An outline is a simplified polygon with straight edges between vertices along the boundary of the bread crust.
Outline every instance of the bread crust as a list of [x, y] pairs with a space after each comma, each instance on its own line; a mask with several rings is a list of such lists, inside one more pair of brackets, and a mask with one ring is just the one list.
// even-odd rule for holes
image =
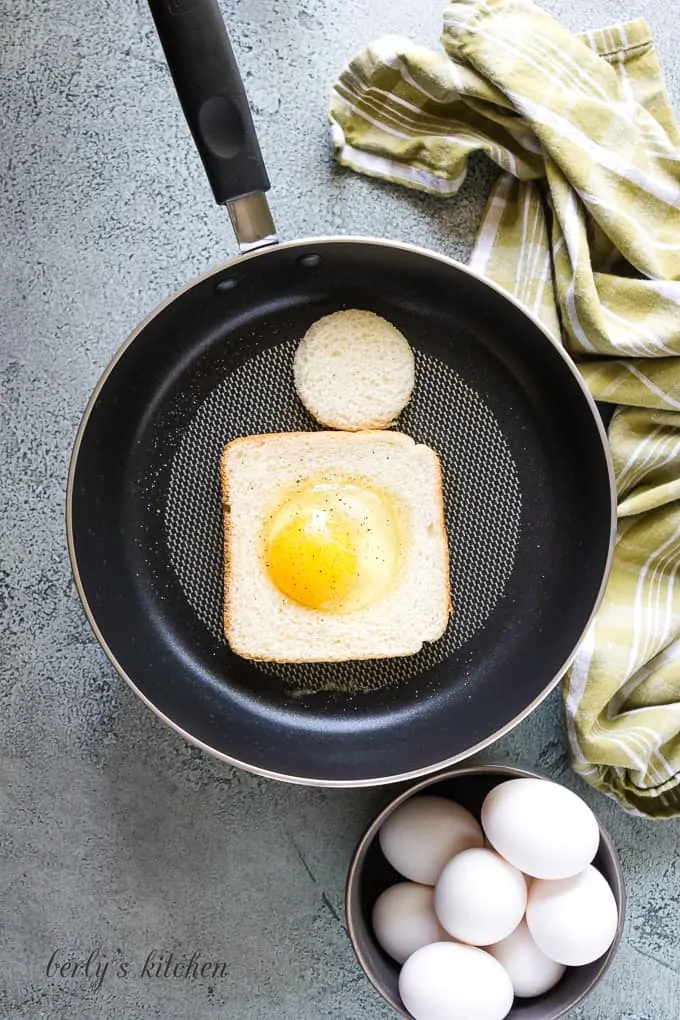
[[231, 639], [230, 597], [231, 585], [231, 556], [230, 545], [232, 532], [229, 499], [229, 478], [227, 466], [228, 451], [232, 444], [228, 444], [223, 448], [220, 460], [220, 481], [223, 527], [223, 562], [224, 566], [223, 589], [223, 627], [226, 639], [235, 652]]
[[446, 617], [447, 625], [454, 608], [451, 595], [450, 574], [450, 554], [448, 538], [446, 527], [442, 468], [440, 458], [436, 451], [429, 447], [433, 456], [437, 475], [438, 505], [438, 516], [439, 520], [438, 527], [444, 551], [447, 604]]

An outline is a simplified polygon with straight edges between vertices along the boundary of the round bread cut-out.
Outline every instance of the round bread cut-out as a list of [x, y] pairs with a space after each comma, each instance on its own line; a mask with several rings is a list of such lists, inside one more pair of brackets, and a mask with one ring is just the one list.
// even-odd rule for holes
[[295, 386], [300, 400], [314, 418], [328, 428], [351, 431], [386, 428], [392, 425], [410, 399], [413, 391], [415, 375], [414, 354], [407, 340], [399, 330], [385, 319], [369, 311], [351, 309], [335, 312], [320, 319], [311, 326], [298, 346], [294, 360], [294, 374]]

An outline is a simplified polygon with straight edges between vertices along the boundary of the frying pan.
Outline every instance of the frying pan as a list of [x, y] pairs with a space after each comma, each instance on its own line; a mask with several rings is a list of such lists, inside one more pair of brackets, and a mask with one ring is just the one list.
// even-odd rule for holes
[[[613, 479], [603, 423], [572, 362], [536, 320], [506, 294], [451, 259], [409, 245], [368, 238], [323, 237], [278, 244], [265, 196], [269, 185], [232, 49], [215, 0], [152, 0], [149, 4], [181, 103], [217, 202], [226, 206], [243, 253], [189, 284], [150, 315], [122, 346], [100, 379], [83, 417], [72, 454], [67, 493], [68, 544], [75, 582], [90, 624], [115, 668], [147, 706], [185, 738], [224, 761], [269, 777], [312, 785], [363, 786], [417, 777], [462, 759], [495, 740], [531, 712], [562, 677], [600, 601], [610, 563], [614, 529]], [[416, 354], [416, 391], [396, 427], [436, 448], [442, 460], [454, 611], [444, 638], [407, 658], [338, 664], [256, 664], [233, 655], [221, 630], [222, 560], [218, 460], [223, 444], [239, 435], [316, 428], [296, 398], [291, 372], [294, 347], [314, 320], [337, 309], [368, 308], [393, 322], [407, 336]]]

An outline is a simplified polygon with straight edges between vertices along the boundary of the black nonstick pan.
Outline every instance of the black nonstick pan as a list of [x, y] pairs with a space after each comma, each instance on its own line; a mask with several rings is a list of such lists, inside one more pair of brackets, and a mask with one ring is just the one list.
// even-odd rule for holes
[[[452, 260], [408, 245], [368, 238], [326, 237], [278, 244], [265, 197], [269, 187], [233, 54], [215, 0], [152, 0], [150, 6], [178, 92], [217, 201], [226, 205], [244, 254], [194, 281], [155, 311], [122, 346], [95, 389], [77, 435], [68, 481], [67, 528], [73, 574], [89, 621], [112, 663], [146, 704], [187, 739], [223, 760], [267, 776], [313, 785], [360, 786], [406, 779], [450, 764], [489, 744], [524, 718], [553, 688], [571, 661], [602, 596], [613, 546], [614, 490], [604, 427], [575, 367], [539, 324], [503, 292]], [[445, 637], [408, 658], [338, 664], [256, 664], [234, 656], [222, 634], [222, 529], [217, 460], [228, 440], [247, 434], [317, 428], [295, 397], [291, 363], [297, 342], [316, 318], [341, 308], [369, 308], [397, 325], [415, 349], [417, 378], [414, 397], [396, 427], [435, 448], [442, 459], [454, 610]]]

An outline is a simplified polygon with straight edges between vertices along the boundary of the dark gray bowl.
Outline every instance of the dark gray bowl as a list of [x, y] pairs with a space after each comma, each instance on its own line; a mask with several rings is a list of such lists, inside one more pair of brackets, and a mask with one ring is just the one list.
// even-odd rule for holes
[[[505, 766], [472, 765], [452, 769], [421, 781], [400, 794], [376, 817], [363, 836], [355, 852], [349, 870], [346, 891], [346, 912], [349, 935], [359, 962], [370, 981], [387, 1002], [404, 1017], [410, 1017], [399, 996], [398, 983], [399, 967], [379, 946], [372, 932], [371, 917], [374, 902], [386, 888], [403, 879], [386, 860], [379, 846], [378, 831], [388, 816], [408, 798], [424, 794], [445, 796], [461, 804], [479, 818], [482, 803], [487, 793], [500, 782], [513, 778], [532, 777], [550, 779], [537, 773]], [[515, 999], [508, 1017], [514, 1020], [554, 1020], [565, 1015], [587, 996], [609, 966], [619, 943], [624, 923], [626, 898], [622, 871], [618, 857], [609, 835], [600, 824], [600, 847], [593, 863], [610, 883], [620, 915], [615, 941], [604, 956], [589, 965], [567, 969], [559, 983], [547, 993], [532, 999]]]

